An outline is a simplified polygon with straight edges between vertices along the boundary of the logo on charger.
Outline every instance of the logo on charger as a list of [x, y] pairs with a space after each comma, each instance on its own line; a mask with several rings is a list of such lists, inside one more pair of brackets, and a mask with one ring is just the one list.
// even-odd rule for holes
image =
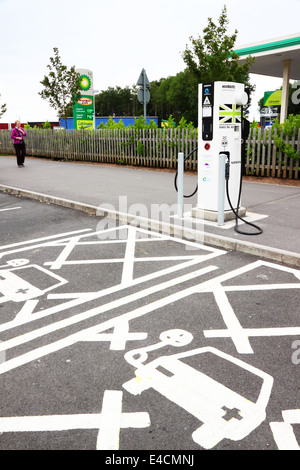
[[228, 140], [226, 136], [223, 136], [222, 138], [221, 145], [225, 147], [226, 146], [228, 146]]
[[204, 146], [205, 150], [209, 150], [210, 148], [210, 144], [208, 143], [207, 142]]

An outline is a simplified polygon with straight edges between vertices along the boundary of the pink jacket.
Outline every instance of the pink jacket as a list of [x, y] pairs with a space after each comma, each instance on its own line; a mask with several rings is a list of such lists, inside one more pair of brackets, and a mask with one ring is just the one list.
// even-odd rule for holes
[[27, 136], [27, 135], [26, 131], [22, 128], [21, 128], [23, 132], [19, 131], [17, 127], [16, 127], [12, 130], [11, 135], [12, 140], [13, 138], [13, 144], [18, 144], [20, 143], [20, 139], [15, 138], [17, 137], [23, 137], [23, 138]]

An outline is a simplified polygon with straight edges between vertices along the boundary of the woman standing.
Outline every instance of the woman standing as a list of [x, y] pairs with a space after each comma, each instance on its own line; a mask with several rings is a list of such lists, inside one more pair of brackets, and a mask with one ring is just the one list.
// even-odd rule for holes
[[22, 128], [21, 127], [21, 123], [17, 120], [15, 123], [15, 127], [12, 131], [11, 133], [11, 137], [13, 140], [13, 142], [16, 154], [18, 167], [24, 167], [24, 163], [26, 154], [26, 148], [25, 144], [24, 139], [27, 135], [26, 131]]

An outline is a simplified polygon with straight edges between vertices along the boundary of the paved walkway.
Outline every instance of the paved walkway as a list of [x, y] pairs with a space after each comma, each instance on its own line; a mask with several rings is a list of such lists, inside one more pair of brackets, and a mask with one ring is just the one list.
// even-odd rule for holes
[[[177, 202], [177, 195], [174, 185], [174, 173], [156, 170], [70, 162], [65, 162], [31, 158], [26, 158], [25, 168], [17, 168], [15, 156], [8, 157], [0, 156], [0, 190], [63, 205], [95, 213], [104, 214], [99, 208], [107, 207], [106, 214], [122, 221], [131, 220], [134, 216], [142, 226], [149, 226], [149, 218], [153, 221], [150, 226], [154, 229], [169, 230], [177, 235], [181, 235], [184, 227], [184, 235], [212, 245], [220, 246], [224, 248], [243, 251], [273, 260], [280, 261], [300, 267], [300, 187], [254, 182], [243, 182], [242, 204], [247, 210], [246, 220], [254, 222], [264, 231], [261, 235], [250, 236], [237, 233], [234, 229], [235, 221], [228, 222], [222, 227], [218, 227], [216, 223], [208, 223], [190, 216], [190, 209], [197, 206], [197, 195], [184, 200], [184, 219], [175, 216], [170, 218], [170, 208], [174, 209]], [[197, 176], [188, 174], [184, 181], [184, 194], [191, 194], [197, 185]], [[251, 232], [256, 231], [239, 221], [239, 229]]]

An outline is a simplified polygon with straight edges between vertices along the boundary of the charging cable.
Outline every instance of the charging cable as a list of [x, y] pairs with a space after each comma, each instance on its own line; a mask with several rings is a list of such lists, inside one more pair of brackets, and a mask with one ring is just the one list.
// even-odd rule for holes
[[[238, 214], [241, 196], [242, 184], [242, 164], [241, 166], [240, 185], [239, 190], [238, 201], [236, 210], [233, 208], [229, 195], [228, 180], [229, 182], [229, 171], [230, 163], [229, 165], [229, 160], [228, 158], [225, 164], [225, 170], [226, 188], [226, 192], [228, 201], [231, 209], [235, 215], [236, 217], [236, 224], [234, 228], [237, 233], [247, 235], [258, 235], [263, 233], [263, 230], [258, 226], [257, 225], [245, 220]], [[253, 227], [258, 231], [256, 232], [247, 232], [239, 230], [238, 225], [238, 219], [242, 220], [245, 223]]]
[[[178, 170], [177, 169], [174, 180], [174, 184], [176, 191], [177, 192], [178, 192], [177, 181], [178, 174]], [[193, 193], [192, 193], [189, 195], [185, 195], [182, 197], [189, 198], [195, 195], [198, 190], [198, 183], [196, 187], [196, 188]], [[197, 148], [196, 148], [190, 152], [187, 156], [186, 158], [185, 156], [184, 162], [196, 151], [199, 149]]]

